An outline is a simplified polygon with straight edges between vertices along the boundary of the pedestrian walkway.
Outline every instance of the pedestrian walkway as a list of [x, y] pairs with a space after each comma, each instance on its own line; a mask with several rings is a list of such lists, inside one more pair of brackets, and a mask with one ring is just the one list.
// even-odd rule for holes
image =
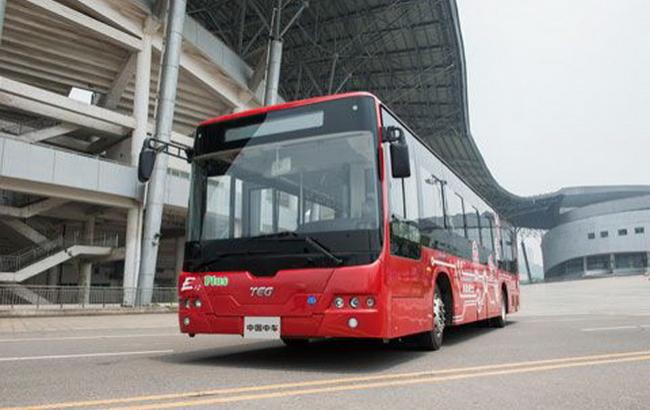
[[89, 330], [112, 329], [144, 329], [177, 328], [177, 317], [175, 313], [159, 314], [117, 315], [95, 316], [38, 317], [23, 318], [19, 317], [5, 318], [0, 318], [0, 334], [7, 334], [25, 332], [47, 332]]
[[541, 283], [521, 286], [521, 311], [516, 316], [554, 316], [582, 314], [611, 315], [650, 315], [650, 282], [649, 277], [642, 275], [634, 276], [620, 276], [547, 283]]

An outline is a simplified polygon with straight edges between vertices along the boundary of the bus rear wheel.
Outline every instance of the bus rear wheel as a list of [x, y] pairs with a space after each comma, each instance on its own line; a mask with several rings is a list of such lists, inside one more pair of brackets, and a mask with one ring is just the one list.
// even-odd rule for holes
[[433, 304], [433, 329], [418, 335], [417, 340], [418, 346], [423, 349], [433, 351], [438, 350], [442, 346], [444, 331], [447, 322], [446, 319], [446, 307], [440, 291], [437, 284], [434, 291]]
[[502, 289], [501, 298], [501, 303], [500, 312], [499, 316], [495, 317], [490, 320], [490, 324], [494, 327], [498, 328], [502, 328], [506, 326], [507, 322], [507, 294]]

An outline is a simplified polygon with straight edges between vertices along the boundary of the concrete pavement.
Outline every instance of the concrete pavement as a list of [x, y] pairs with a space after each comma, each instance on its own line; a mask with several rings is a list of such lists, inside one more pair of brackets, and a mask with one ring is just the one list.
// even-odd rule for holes
[[442, 350], [429, 353], [371, 342], [322, 341], [301, 350], [286, 349], [278, 342], [250, 342], [234, 336], [197, 336], [194, 340], [178, 334], [175, 314], [94, 317], [26, 318], [0, 319], [0, 407], [35, 406], [42, 408], [244, 408], [314, 408], [337, 409], [355, 407], [409, 408], [442, 407], [454, 409], [587, 408], [648, 409], [650, 390], [647, 383], [650, 368], [650, 283], [645, 276], [581, 281], [523, 287], [522, 312], [513, 316], [505, 329], [493, 329], [480, 324], [450, 330]]

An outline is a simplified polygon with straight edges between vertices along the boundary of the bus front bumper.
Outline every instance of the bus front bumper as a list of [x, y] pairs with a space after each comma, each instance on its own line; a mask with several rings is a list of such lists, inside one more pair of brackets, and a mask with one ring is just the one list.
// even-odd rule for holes
[[[347, 309], [338, 311], [328, 311], [307, 316], [281, 316], [280, 321], [280, 332], [282, 337], [309, 337], [313, 338], [328, 337], [355, 338], [388, 338], [387, 331], [385, 324], [383, 312], [377, 309], [362, 309], [354, 310]], [[193, 312], [183, 309], [179, 309], [179, 324], [181, 332], [192, 335], [197, 334], [227, 334], [244, 335], [244, 316], [219, 316], [212, 313]]]

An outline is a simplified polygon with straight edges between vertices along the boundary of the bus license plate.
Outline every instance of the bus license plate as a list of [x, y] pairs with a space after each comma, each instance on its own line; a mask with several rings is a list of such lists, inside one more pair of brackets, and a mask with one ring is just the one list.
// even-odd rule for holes
[[281, 334], [280, 326], [281, 322], [280, 317], [244, 317], [244, 338], [257, 339], [279, 339]]

